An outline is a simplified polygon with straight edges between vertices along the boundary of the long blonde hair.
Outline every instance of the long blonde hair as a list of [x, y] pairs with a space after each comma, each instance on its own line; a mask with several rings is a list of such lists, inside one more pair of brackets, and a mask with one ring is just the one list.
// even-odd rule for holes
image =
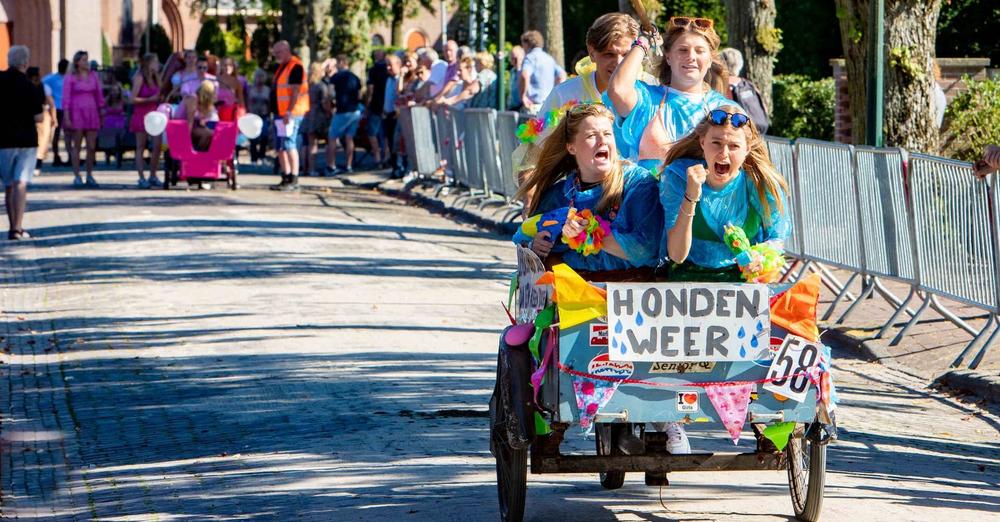
[[[702, 28], [693, 23], [684, 28], [668, 22], [662, 47], [664, 55], [668, 55], [673, 45], [681, 36], [690, 33], [700, 36], [709, 44], [711, 57], [711, 64], [704, 81], [713, 89], [721, 93], [728, 93], [728, 81], [729, 75], [728, 70], [719, 56], [719, 48], [721, 44], [721, 39], [712, 26], [707, 28]], [[659, 79], [662, 85], [670, 85], [671, 75], [671, 69], [666, 59], [660, 63]]]
[[[534, 168], [520, 185], [515, 199], [527, 200], [528, 216], [535, 214], [542, 199], [544, 192], [568, 173], [577, 168], [576, 158], [567, 151], [567, 144], [575, 138], [582, 122], [589, 117], [604, 117], [613, 123], [614, 117], [608, 108], [601, 104], [589, 103], [575, 106], [567, 111], [551, 134], [546, 138], [537, 156], [538, 160]], [[605, 175], [601, 183], [603, 191], [595, 211], [600, 214], [604, 214], [620, 205], [623, 198], [624, 177], [623, 166], [617, 151], [613, 149], [610, 154], [613, 164], [611, 171]]]
[[[781, 194], [789, 194], [789, 188], [782, 174], [777, 171], [770, 159], [766, 143], [753, 121], [748, 119], [748, 124], [743, 127], [747, 142], [747, 154], [742, 167], [756, 188], [765, 223], [769, 223], [772, 210], [768, 195], [774, 200], [780, 213], [785, 214], [785, 209]], [[700, 141], [714, 124], [707, 115], [691, 133], [674, 144], [670, 149], [665, 159], [663, 168], [679, 158], [692, 158], [705, 159]], [[720, 108], [730, 113], [746, 114], [735, 106], [726, 105]], [[722, 125], [731, 125], [728, 121]]]
[[197, 102], [197, 108], [200, 114], [205, 117], [213, 112], [216, 99], [216, 88], [215, 83], [209, 80], [203, 80], [200, 84], [196, 92]]

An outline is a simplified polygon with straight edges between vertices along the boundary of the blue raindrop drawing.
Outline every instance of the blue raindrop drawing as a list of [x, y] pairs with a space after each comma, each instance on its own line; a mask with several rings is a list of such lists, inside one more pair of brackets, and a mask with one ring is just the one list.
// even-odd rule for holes
[[623, 329], [623, 326], [620, 320], [616, 324], [615, 329], [615, 333], [619, 333], [618, 334], [622, 333]]
[[744, 339], [742, 338], [746, 337], [746, 332], [743, 326], [742, 328], [742, 325], [738, 331], [737, 336], [740, 339]]
[[744, 346], [742, 346], [740, 347], [740, 351], [739, 353], [741, 358], [744, 357], [746, 357], [746, 350]]
[[621, 354], [626, 354], [627, 350], [627, 348], [625, 344], [623, 343], [621, 346]]
[[637, 326], [642, 326], [644, 321], [642, 314], [637, 314], [636, 317], [635, 321]]
[[762, 322], [758, 320], [756, 324], [756, 333], [759, 334], [762, 332], [763, 328]]
[[759, 347], [759, 342], [756, 336], [752, 336], [750, 340], [750, 346], [755, 349]]
[[617, 340], [613, 338], [612, 338], [611, 342], [612, 348], [617, 348], [618, 346]]

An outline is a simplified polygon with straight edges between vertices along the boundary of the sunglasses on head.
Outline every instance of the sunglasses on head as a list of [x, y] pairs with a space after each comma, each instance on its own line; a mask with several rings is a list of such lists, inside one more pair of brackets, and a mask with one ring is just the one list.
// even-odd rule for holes
[[720, 126], [724, 125], [728, 120], [733, 128], [740, 128], [748, 124], [750, 120], [747, 115], [740, 113], [730, 113], [720, 109], [716, 109], [709, 112], [709, 120], [715, 125]]
[[671, 17], [669, 20], [669, 25], [680, 28], [686, 28], [692, 25], [696, 26], [698, 28], [707, 30], [713, 28], [715, 22], [711, 19], [705, 18], [677, 17]]

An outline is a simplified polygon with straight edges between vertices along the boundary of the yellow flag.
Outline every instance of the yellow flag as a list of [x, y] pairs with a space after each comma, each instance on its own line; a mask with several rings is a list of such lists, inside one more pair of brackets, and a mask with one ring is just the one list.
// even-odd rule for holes
[[607, 315], [607, 298], [606, 291], [591, 285], [565, 264], [560, 264], [553, 267], [560, 328], [569, 328], [589, 321], [593, 319]]

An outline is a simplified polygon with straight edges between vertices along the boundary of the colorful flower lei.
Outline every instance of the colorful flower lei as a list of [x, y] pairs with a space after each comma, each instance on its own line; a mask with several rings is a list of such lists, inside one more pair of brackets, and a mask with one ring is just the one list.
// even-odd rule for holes
[[523, 143], [527, 143], [531, 144], [535, 143], [542, 132], [546, 129], [553, 128], [559, 124], [566, 111], [579, 104], [579, 101], [574, 99], [566, 102], [560, 107], [550, 110], [546, 114], [530, 119], [526, 122], [519, 125], [516, 134], [517, 138]]

